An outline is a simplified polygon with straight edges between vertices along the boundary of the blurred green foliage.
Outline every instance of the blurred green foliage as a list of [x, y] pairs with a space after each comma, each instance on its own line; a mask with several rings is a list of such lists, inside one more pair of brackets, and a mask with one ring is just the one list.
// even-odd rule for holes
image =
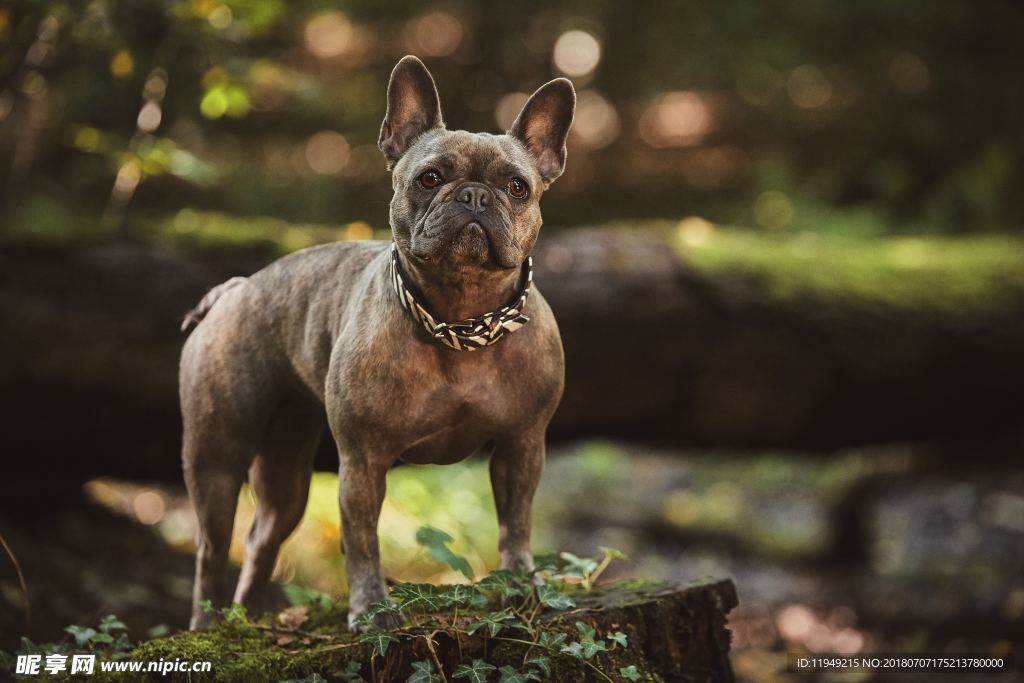
[[[385, 228], [390, 185], [375, 143], [389, 68], [405, 52], [421, 55], [435, 73], [450, 126], [498, 130], [529, 91], [554, 75], [570, 74], [581, 94], [567, 173], [545, 203], [548, 224], [563, 225], [618, 218], [699, 216], [715, 222], [782, 230], [811, 225], [845, 232], [868, 223], [886, 232], [896, 228], [949, 232], [1019, 229], [1024, 210], [1012, 194], [1022, 184], [1020, 122], [1024, 92], [1015, 85], [1024, 7], [1010, 0], [965, 4], [913, 2], [752, 2], [656, 3], [638, 11], [627, 3], [533, 2], [511, 4], [248, 0], [103, 0], [48, 2], [17, 0], [0, 7], [0, 217], [5, 228], [44, 232], [70, 222], [82, 233], [187, 206], [239, 215], [262, 215], [306, 223], [363, 223]], [[847, 222], [836, 206], [861, 218]]]

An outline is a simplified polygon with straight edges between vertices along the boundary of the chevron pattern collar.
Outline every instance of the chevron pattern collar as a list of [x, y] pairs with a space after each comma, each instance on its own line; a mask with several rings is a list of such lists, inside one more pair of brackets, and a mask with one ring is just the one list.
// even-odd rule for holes
[[391, 247], [389, 273], [393, 288], [402, 305], [432, 338], [452, 349], [460, 351], [472, 351], [495, 344], [507, 333], [516, 331], [529, 321], [529, 317], [522, 312], [532, 286], [532, 257], [528, 257], [525, 266], [525, 279], [522, 289], [511, 303], [499, 309], [480, 316], [452, 323], [438, 322], [416, 298], [406, 285], [399, 266], [397, 246], [393, 241]]

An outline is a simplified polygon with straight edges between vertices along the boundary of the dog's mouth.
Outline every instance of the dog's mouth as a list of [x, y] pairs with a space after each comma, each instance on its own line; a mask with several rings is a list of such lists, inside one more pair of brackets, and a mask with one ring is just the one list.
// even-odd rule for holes
[[446, 220], [429, 223], [413, 238], [413, 254], [432, 261], [449, 257], [458, 262], [476, 264], [482, 266], [509, 268], [521, 265], [509, 245], [505, 243], [502, 230], [476, 216], [452, 216]]

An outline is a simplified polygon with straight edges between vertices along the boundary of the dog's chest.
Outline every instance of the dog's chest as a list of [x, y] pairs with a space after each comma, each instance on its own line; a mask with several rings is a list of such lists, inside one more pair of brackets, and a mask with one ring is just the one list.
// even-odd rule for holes
[[407, 392], [408, 403], [402, 408], [404, 440], [401, 458], [407, 462], [445, 464], [459, 461], [484, 447], [500, 433], [513, 429], [518, 418], [518, 411], [513, 407], [512, 388], [499, 368], [480, 363], [456, 371], [432, 372], [409, 380], [422, 382], [421, 386]]

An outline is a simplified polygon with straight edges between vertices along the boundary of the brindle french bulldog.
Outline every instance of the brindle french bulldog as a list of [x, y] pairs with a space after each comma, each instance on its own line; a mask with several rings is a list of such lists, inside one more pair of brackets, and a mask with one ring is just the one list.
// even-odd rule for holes
[[[259, 611], [281, 544], [299, 523], [306, 504], [314, 454], [323, 431], [324, 413], [338, 448], [343, 550], [349, 586], [349, 624], [388, 595], [381, 571], [376, 527], [385, 492], [385, 474], [397, 461], [453, 464], [482, 449], [491, 452], [490, 471], [500, 528], [499, 545], [501, 568], [530, 568], [531, 503], [543, 468], [546, 428], [563, 392], [564, 363], [560, 335], [548, 304], [532, 284], [530, 255], [542, 224], [539, 199], [565, 167], [565, 141], [574, 114], [575, 92], [569, 80], [555, 79], [534, 92], [506, 135], [447, 130], [433, 79], [421, 61], [408, 55], [392, 71], [379, 145], [392, 170], [394, 195], [389, 209], [394, 242], [347, 242], [318, 246], [284, 257], [248, 278], [234, 278], [212, 290], [188, 316], [183, 327], [198, 324], [184, 345], [180, 366], [184, 476], [198, 520], [198, 546], [191, 627], [203, 627], [212, 617], [200, 607], [201, 600], [223, 605], [225, 572], [237, 497], [246, 474], [258, 501], [234, 601]], [[392, 616], [376, 618], [376, 627], [395, 626]]]

